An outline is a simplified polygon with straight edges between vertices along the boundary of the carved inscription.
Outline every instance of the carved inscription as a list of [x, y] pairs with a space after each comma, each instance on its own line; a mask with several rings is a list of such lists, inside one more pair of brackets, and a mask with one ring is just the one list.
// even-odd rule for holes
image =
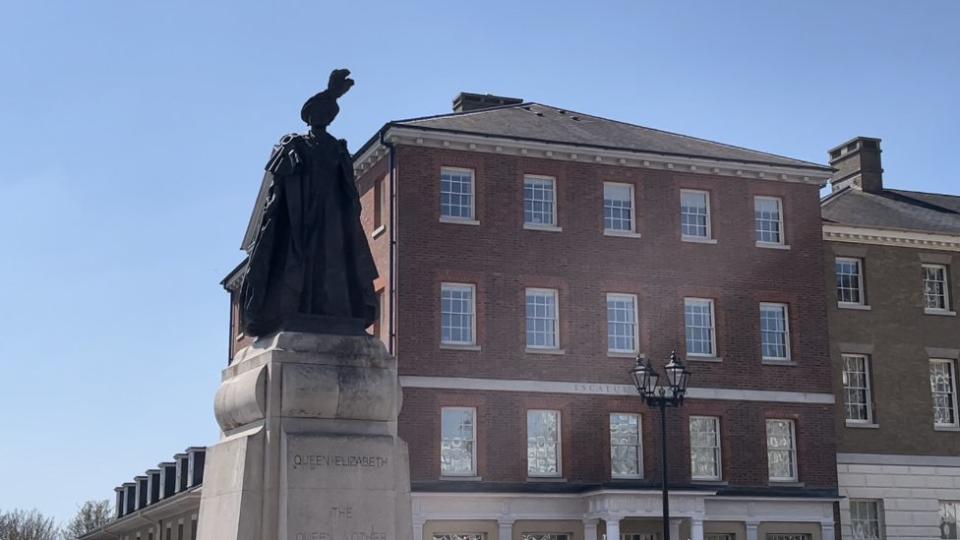
[[292, 468], [295, 470], [304, 469], [311, 470], [328, 467], [349, 468], [374, 468], [379, 469], [387, 466], [389, 462], [388, 458], [380, 456], [360, 455], [318, 455], [314, 454], [308, 455], [294, 454], [292, 461]]

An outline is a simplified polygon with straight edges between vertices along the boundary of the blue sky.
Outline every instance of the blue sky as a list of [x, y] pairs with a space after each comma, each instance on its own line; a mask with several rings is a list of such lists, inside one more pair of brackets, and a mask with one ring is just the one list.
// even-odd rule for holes
[[66, 520], [84, 499], [112, 497], [112, 488], [188, 446], [215, 443], [217, 433], [211, 403], [226, 356], [227, 297], [217, 283], [242, 258], [238, 248], [270, 148], [282, 134], [303, 129], [297, 114], [304, 99], [322, 88], [332, 67], [350, 67], [358, 84], [341, 102], [343, 112], [331, 129], [356, 149], [387, 120], [447, 112], [457, 91], [495, 93], [824, 163], [827, 149], [856, 135], [882, 137], [887, 184], [897, 188], [960, 193], [949, 159], [956, 154], [960, 76], [960, 3], [953, 1], [765, 1], [483, 2], [247, 2], [1, 1], [0, 12], [0, 233], [4, 250], [0, 275], [0, 508], [37, 508]]

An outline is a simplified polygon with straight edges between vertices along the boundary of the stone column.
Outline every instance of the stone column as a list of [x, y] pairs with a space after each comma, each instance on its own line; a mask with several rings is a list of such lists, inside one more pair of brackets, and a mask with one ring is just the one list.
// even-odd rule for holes
[[610, 516], [605, 519], [606, 529], [606, 540], [620, 540], [620, 516]]
[[512, 540], [513, 534], [513, 527], [515, 520], [513, 519], [500, 517], [498, 520], [498, 540]]
[[413, 540], [424, 540], [423, 530], [425, 524], [425, 520], [418, 516], [414, 516], [413, 521]]
[[746, 540], [758, 540], [758, 530], [759, 522], [753, 521], [745, 521], [746, 535]]
[[680, 526], [682, 522], [682, 519], [670, 519], [670, 531], [671, 539], [680, 540]]
[[599, 519], [594, 518], [590, 519], [583, 519], [584, 527], [584, 540], [598, 540], [598, 527]]
[[691, 519], [691, 536], [690, 540], [704, 540], [704, 534], [703, 519], [696, 517]]

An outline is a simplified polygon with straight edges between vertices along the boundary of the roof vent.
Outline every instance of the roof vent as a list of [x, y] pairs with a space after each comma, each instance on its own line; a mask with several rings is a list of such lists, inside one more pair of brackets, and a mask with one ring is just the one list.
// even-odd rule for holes
[[466, 112], [508, 105], [515, 105], [523, 103], [523, 99], [486, 94], [480, 94], [461, 92], [453, 101], [453, 111], [457, 113]]

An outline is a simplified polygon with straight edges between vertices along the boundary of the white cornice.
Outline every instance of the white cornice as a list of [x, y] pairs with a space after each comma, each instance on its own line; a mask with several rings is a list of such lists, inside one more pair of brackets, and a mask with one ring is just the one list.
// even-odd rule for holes
[[[400, 376], [401, 387], [412, 388], [519, 392], [524, 393], [547, 393], [628, 396], [636, 396], [635, 386], [606, 383], [587, 383], [546, 381], [418, 376]], [[834, 394], [784, 391], [708, 388], [692, 387], [687, 390], [687, 399], [747, 401], [813, 404], [834, 404]]]
[[881, 245], [949, 251], [960, 251], [960, 235], [936, 234], [919, 232], [828, 224], [823, 224], [823, 239], [829, 241]]
[[[752, 163], [677, 156], [669, 156], [638, 151], [608, 149], [559, 143], [549, 143], [498, 137], [424, 130], [401, 126], [392, 126], [384, 133], [384, 139], [391, 144], [418, 146], [549, 159], [572, 162], [589, 163], [669, 171], [691, 174], [703, 174], [808, 184], [824, 186], [831, 176], [830, 171]], [[388, 152], [378, 140], [354, 160], [355, 171], [358, 175], [374, 166]]]

